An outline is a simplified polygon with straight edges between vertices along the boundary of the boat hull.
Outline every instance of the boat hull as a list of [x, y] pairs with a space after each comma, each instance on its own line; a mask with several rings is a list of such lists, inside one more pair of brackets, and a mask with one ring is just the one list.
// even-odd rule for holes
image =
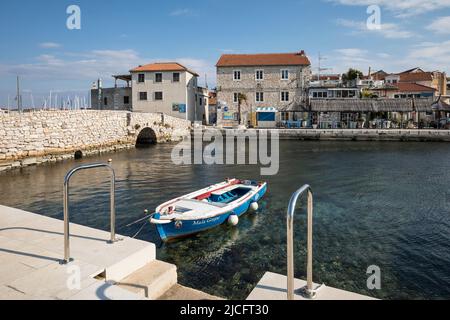
[[[267, 185], [265, 184], [250, 198], [232, 210], [226, 212], [219, 215], [203, 219], [187, 220], [179, 220], [164, 224], [157, 224], [156, 226], [161, 239], [166, 242], [178, 238], [184, 237], [208, 230], [218, 226], [226, 222], [231, 215], [236, 215], [239, 217], [246, 213], [253, 202], [257, 202], [263, 197], [267, 190]], [[160, 213], [156, 213], [153, 218], [160, 219]]]

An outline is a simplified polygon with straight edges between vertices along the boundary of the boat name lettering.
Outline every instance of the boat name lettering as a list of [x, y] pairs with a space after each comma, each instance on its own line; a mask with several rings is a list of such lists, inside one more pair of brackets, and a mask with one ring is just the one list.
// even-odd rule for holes
[[214, 222], [220, 219], [220, 217], [215, 217], [211, 218], [202, 220], [198, 220], [193, 222], [193, 225], [200, 225], [209, 223]]

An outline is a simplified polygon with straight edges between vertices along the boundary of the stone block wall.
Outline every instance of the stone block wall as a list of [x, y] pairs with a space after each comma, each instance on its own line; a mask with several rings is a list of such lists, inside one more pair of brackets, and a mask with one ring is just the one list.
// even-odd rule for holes
[[122, 111], [70, 110], [66, 111], [55, 110], [57, 111], [41, 111], [20, 113], [16, 112], [0, 112], [0, 172], [12, 168], [52, 161], [56, 161], [74, 157], [76, 151], [81, 151], [83, 155], [134, 147], [140, 132], [146, 128], [150, 128], [154, 131], [158, 142], [177, 141], [190, 134], [191, 122], [156, 113], [137, 113]]

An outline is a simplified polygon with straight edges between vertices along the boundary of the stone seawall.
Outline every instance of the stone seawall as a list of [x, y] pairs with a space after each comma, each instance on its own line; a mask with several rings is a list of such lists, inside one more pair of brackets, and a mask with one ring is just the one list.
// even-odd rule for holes
[[0, 171], [47, 162], [52, 162], [75, 157], [75, 153], [86, 155], [115, 150], [134, 147], [139, 137], [144, 134], [148, 137], [153, 137], [156, 142], [164, 142], [177, 141], [190, 134], [191, 122], [160, 114], [150, 113], [137, 113], [122, 111], [104, 111], [84, 110], [72, 111], [41, 111], [22, 113], [14, 112], [8, 113], [0, 112]]
[[[272, 129], [278, 131], [280, 140], [325, 140], [348, 141], [405, 141], [428, 142], [450, 142], [450, 130], [435, 130], [429, 129], [413, 130], [405, 129], [407, 130], [393, 129], [386, 130], [378, 129], [360, 129], [356, 130], [348, 129]], [[266, 131], [271, 129], [249, 129], [243, 132], [258, 132], [262, 130]], [[227, 129], [221, 129], [222, 135], [226, 135]]]

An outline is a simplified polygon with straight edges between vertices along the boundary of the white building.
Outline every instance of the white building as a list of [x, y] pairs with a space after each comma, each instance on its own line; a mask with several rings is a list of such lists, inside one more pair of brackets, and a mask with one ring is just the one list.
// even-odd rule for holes
[[174, 62], [156, 63], [144, 65], [130, 70], [132, 77], [132, 89], [133, 111], [138, 112], [161, 112], [168, 115], [192, 121], [203, 121], [205, 116], [203, 101], [207, 101], [207, 99], [200, 99], [199, 96], [203, 96], [202, 90], [198, 88], [197, 83], [198, 74], [190, 70], [181, 64]]

